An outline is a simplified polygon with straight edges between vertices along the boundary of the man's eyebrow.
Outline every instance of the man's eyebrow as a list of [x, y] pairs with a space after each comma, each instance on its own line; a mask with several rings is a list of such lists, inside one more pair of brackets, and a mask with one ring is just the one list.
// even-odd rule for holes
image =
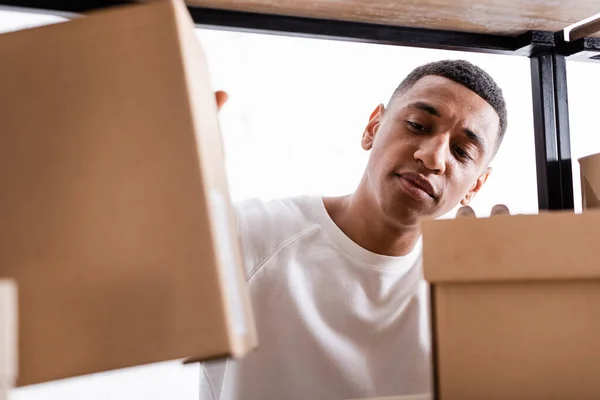
[[471, 141], [475, 142], [475, 144], [483, 150], [487, 149], [487, 144], [482, 136], [477, 134], [471, 130], [465, 127], [464, 131], [466, 135]]
[[[464, 132], [470, 141], [474, 142], [476, 146], [483, 150], [487, 150], [487, 144], [483, 136], [479, 135], [469, 128], [465, 128]], [[416, 108], [424, 111], [431, 115], [438, 117], [441, 117], [441, 113], [433, 106], [425, 102], [417, 101], [409, 104], [408, 108]]]
[[418, 101], [410, 104], [409, 105], [410, 108], [416, 108], [424, 111], [434, 116], [439, 117], [441, 116], [441, 114], [436, 108], [429, 104], [424, 102]]

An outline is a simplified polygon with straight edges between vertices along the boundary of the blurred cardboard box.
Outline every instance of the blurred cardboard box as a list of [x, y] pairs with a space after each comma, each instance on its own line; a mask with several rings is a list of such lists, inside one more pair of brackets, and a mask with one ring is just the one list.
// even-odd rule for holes
[[427, 221], [423, 224], [423, 258], [425, 279], [431, 284], [432, 331], [434, 354], [434, 376], [436, 399], [448, 400], [459, 399], [595, 399], [600, 391], [600, 382], [597, 378], [600, 367], [600, 247], [600, 210], [578, 214], [567, 212], [551, 212], [535, 215], [501, 216], [485, 218]]
[[230, 204], [216, 106], [203, 52], [196, 38], [192, 21], [182, 1], [162, 1], [102, 11], [64, 23], [1, 35], [0, 94], [0, 180], [3, 184], [0, 199], [0, 276], [16, 278], [19, 292], [19, 386], [137, 365], [189, 357], [200, 359], [244, 355], [256, 346], [256, 335], [243, 273], [234, 212]]
[[578, 159], [580, 166], [581, 187], [582, 195], [582, 209], [585, 210], [600, 208], [600, 153], [588, 156]]

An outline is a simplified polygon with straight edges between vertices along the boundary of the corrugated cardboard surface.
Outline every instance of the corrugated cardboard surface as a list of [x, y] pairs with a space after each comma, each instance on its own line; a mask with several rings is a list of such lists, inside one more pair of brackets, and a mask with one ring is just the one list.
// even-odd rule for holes
[[241, 257], [226, 182], [214, 99], [200, 47], [193, 37], [193, 24], [178, 1], [163, 1], [102, 12], [70, 22], [0, 36], [0, 50], [4, 56], [0, 68], [0, 117], [4, 126], [0, 141], [0, 180], [4, 188], [0, 201], [0, 275], [16, 278], [19, 290], [19, 386], [134, 365], [188, 357], [207, 358], [243, 354], [256, 346], [254, 328], [241, 271]]
[[588, 156], [579, 159], [580, 167], [581, 186], [582, 194], [582, 206], [583, 210], [600, 208], [600, 154], [596, 154]]
[[565, 212], [554, 212], [535, 215], [429, 221], [423, 223], [423, 258], [425, 278], [432, 284], [433, 338], [436, 390], [438, 399], [584, 399], [597, 398], [600, 388], [597, 372], [600, 368], [600, 283], [600, 237], [597, 233], [600, 222], [600, 211], [590, 211], [581, 215]]

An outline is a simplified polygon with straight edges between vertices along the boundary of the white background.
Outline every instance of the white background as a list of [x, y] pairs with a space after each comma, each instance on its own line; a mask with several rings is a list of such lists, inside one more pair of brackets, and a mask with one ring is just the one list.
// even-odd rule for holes
[[[198, 35], [208, 56], [214, 88], [228, 90], [231, 99], [221, 113], [222, 130], [226, 146], [228, 174], [234, 201], [251, 197], [269, 198], [299, 194], [337, 195], [352, 192], [359, 180], [368, 156], [360, 147], [360, 136], [371, 112], [378, 103], [385, 103], [400, 80], [415, 67], [429, 61], [450, 58], [468, 59], [487, 70], [503, 88], [508, 105], [509, 125], [504, 144], [492, 166], [494, 171], [488, 183], [473, 205], [478, 215], [485, 216], [494, 203], [505, 203], [516, 213], [537, 213], [537, 199], [529, 59], [522, 57], [452, 52], [217, 31], [198, 30]], [[12, 390], [11, 400], [56, 399], [176, 399], [190, 400], [198, 398], [198, 369], [194, 366], [183, 366], [178, 362], [168, 362]], [[597, 110], [593, 96], [595, 88], [599, 88], [600, 65], [569, 63], [568, 70], [573, 158], [600, 152], [600, 135], [594, 123]], [[0, 11], [0, 31], [8, 31], [58, 21], [56, 17]], [[580, 201], [578, 168], [574, 162], [574, 178], [577, 209]]]
[[351, 192], [358, 183], [369, 155], [360, 148], [360, 138], [372, 110], [380, 103], [385, 103], [403, 77], [418, 65], [439, 59], [460, 58], [474, 62], [490, 73], [504, 90], [508, 106], [509, 126], [503, 146], [492, 166], [493, 172], [486, 186], [473, 205], [479, 215], [488, 215], [493, 203], [504, 203], [517, 213], [537, 213], [537, 198], [529, 60], [523, 57], [455, 52], [265, 35], [201, 30], [198, 35], [208, 55], [214, 88], [228, 90], [231, 99], [222, 112], [222, 126], [227, 148], [229, 179], [234, 199], [253, 197], [269, 198], [297, 194], [339, 195]]

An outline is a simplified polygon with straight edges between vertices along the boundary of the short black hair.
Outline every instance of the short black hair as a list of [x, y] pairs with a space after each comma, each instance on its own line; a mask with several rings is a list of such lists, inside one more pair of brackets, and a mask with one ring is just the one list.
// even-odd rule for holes
[[416, 68], [406, 76], [396, 89], [389, 102], [409, 89], [421, 78], [432, 75], [444, 77], [449, 79], [466, 87], [478, 95], [491, 105], [498, 115], [499, 119], [499, 134], [496, 149], [500, 146], [507, 128], [507, 112], [504, 97], [501, 89], [489, 74], [479, 67], [465, 60], [443, 60], [425, 64]]

